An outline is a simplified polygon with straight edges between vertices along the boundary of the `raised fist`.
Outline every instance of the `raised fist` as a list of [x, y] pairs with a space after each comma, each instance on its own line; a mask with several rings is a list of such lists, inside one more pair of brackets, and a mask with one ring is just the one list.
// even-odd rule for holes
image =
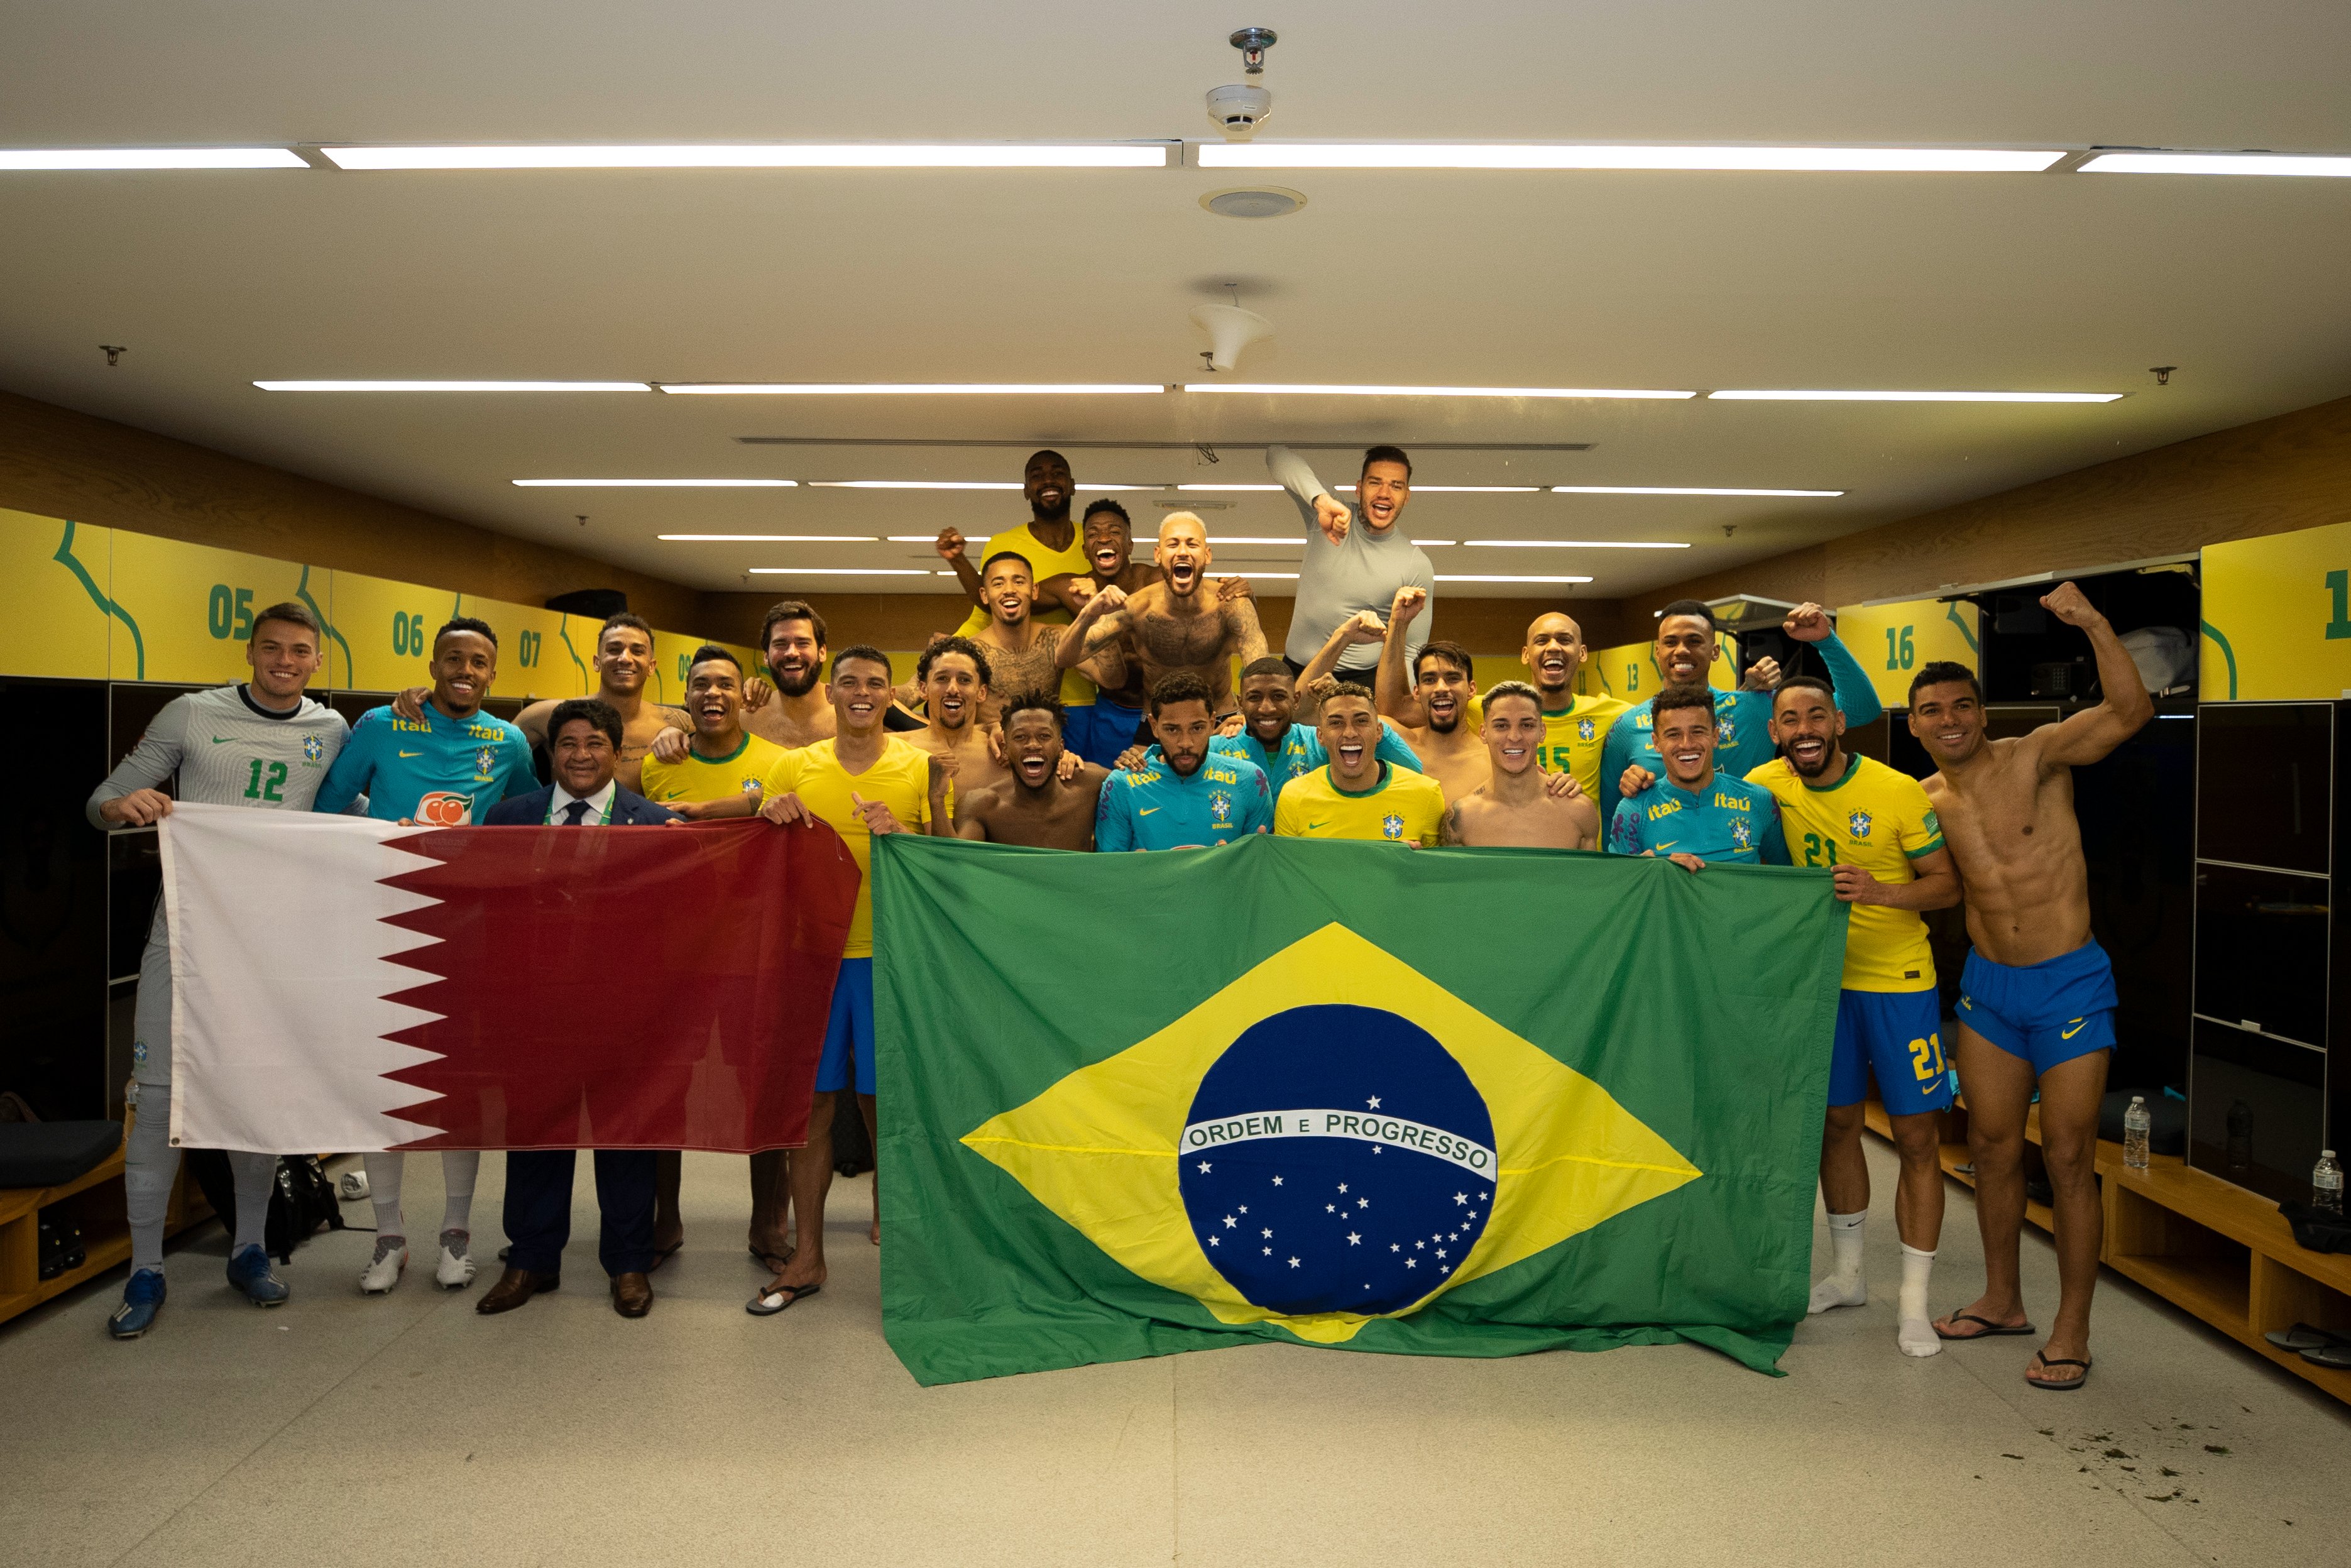
[[966, 540], [957, 528], [947, 527], [941, 530], [935, 542], [935, 550], [944, 559], [952, 561], [964, 556], [966, 549]]
[[1783, 622], [1782, 631], [1794, 640], [1804, 643], [1818, 643], [1829, 635], [1833, 630], [1827, 612], [1818, 603], [1808, 601], [1798, 606]]

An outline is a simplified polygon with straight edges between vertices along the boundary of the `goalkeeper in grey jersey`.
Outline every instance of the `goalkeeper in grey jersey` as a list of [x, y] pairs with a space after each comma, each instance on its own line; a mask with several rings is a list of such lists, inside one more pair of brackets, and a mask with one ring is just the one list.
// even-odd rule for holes
[[[87, 815], [99, 828], [151, 827], [171, 812], [173, 799], [159, 788], [177, 773], [179, 799], [208, 804], [306, 811], [350, 733], [343, 717], [303, 695], [322, 663], [322, 631], [309, 608], [290, 601], [259, 612], [247, 646], [251, 680], [174, 697], [89, 799]], [[116, 1338], [136, 1338], [152, 1325], [165, 1297], [162, 1244], [167, 1201], [181, 1161], [170, 1140], [172, 1067], [172, 979], [165, 914], [159, 902], [141, 966], [134, 1015], [133, 1078], [137, 1118], [126, 1149], [125, 1187], [131, 1242], [131, 1274], [109, 1327]], [[228, 1150], [236, 1198], [227, 1281], [257, 1306], [280, 1305], [289, 1292], [273, 1270], [262, 1239], [276, 1163], [271, 1154]]]

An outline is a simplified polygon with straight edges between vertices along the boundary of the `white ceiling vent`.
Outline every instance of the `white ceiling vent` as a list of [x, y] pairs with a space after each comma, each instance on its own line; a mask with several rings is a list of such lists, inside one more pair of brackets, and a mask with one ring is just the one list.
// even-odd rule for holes
[[1200, 204], [1207, 210], [1219, 215], [1240, 218], [1266, 218], [1288, 215], [1306, 204], [1307, 199], [1301, 192], [1282, 187], [1262, 186], [1222, 190], [1207, 193], [1200, 198]]

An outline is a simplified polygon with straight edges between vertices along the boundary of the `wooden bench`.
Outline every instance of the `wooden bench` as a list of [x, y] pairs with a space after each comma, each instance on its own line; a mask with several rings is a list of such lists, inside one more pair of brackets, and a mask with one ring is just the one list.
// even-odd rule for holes
[[[97, 1167], [72, 1181], [50, 1187], [0, 1189], [0, 1323], [7, 1321], [128, 1260], [131, 1249], [123, 1181], [125, 1154], [120, 1146]], [[52, 1218], [79, 1226], [87, 1255], [84, 1264], [45, 1281], [39, 1278], [38, 1221], [43, 1210], [55, 1208]], [[167, 1207], [166, 1235], [174, 1234], [212, 1217], [213, 1211], [183, 1164]]]
[[[2298, 1247], [2273, 1201], [2188, 1165], [2179, 1156], [2154, 1155], [2143, 1172], [2126, 1166], [2120, 1144], [2100, 1140], [2095, 1159], [2105, 1219], [2103, 1263], [2338, 1398], [2351, 1404], [2351, 1370], [2323, 1367], [2268, 1343], [2262, 1335], [2299, 1322], [2351, 1333], [2351, 1254], [2320, 1254]], [[1939, 1160], [1945, 1174], [1973, 1187], [1963, 1105], [1949, 1114]], [[1890, 1125], [1881, 1105], [1873, 1100], [1866, 1107], [1866, 1125], [1890, 1141]], [[2028, 1198], [2026, 1219], [2045, 1231], [2053, 1227], [2049, 1207]], [[2037, 1106], [2028, 1114], [2026, 1138], [2037, 1145], [2040, 1134]]]

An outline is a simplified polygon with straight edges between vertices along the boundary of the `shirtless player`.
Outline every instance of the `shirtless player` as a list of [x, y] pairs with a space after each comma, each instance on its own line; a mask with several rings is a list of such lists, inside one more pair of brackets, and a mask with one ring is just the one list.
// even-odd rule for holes
[[1470, 703], [1477, 694], [1470, 654], [1459, 643], [1439, 641], [1426, 642], [1410, 656], [1411, 676], [1407, 684], [1405, 638], [1428, 597], [1426, 590], [1409, 585], [1396, 591], [1386, 624], [1376, 678], [1381, 714], [1395, 722], [1426, 773], [1439, 783], [1448, 802], [1459, 801], [1486, 784], [1490, 769], [1489, 750], [1470, 721]]
[[1064, 779], [1064, 712], [1050, 689], [1016, 694], [1005, 702], [1001, 714], [1003, 741], [1011, 770], [1006, 781], [973, 792], [957, 802], [956, 832], [959, 838], [1028, 847], [1091, 852], [1095, 849], [1094, 826], [1099, 794], [1109, 774], [1101, 767], [1086, 762], [1074, 777]]
[[922, 695], [928, 719], [925, 728], [902, 732], [900, 737], [921, 750], [939, 757], [957, 800], [967, 792], [989, 788], [1009, 778], [1008, 768], [995, 757], [982, 716], [994, 674], [987, 653], [971, 639], [958, 635], [938, 639], [920, 656], [914, 680]]
[[1440, 841], [1447, 845], [1536, 847], [1568, 850], [1598, 849], [1600, 827], [1596, 807], [1579, 790], [1562, 796], [1551, 788], [1539, 762], [1545, 740], [1545, 719], [1539, 693], [1526, 683], [1506, 680], [1485, 695], [1483, 737], [1489, 755], [1489, 777], [1483, 785], [1468, 794], [1450, 800]]
[[[1071, 634], [1071, 627], [1041, 624], [1032, 613], [1040, 597], [1029, 561], [1019, 553], [1004, 551], [992, 556], [980, 568], [984, 608], [989, 614], [988, 623], [969, 639], [986, 649], [991, 671], [990, 690], [1009, 695], [1023, 692], [1058, 692], [1061, 676], [1055, 655], [1061, 641]], [[1080, 663], [1081, 671], [1108, 692], [1123, 686], [1127, 669], [1115, 643], [1109, 643]], [[982, 703], [982, 723], [994, 727], [999, 716], [997, 698]]]
[[[692, 723], [680, 709], [645, 701], [643, 689], [653, 668], [653, 636], [646, 621], [624, 611], [605, 620], [590, 663], [601, 683], [594, 695], [611, 706], [622, 718], [623, 740], [614, 775], [622, 788], [642, 794], [642, 768], [657, 737], [666, 729], [686, 730]], [[547, 726], [559, 699], [544, 699], [526, 706], [513, 721], [523, 732], [536, 756], [547, 753]], [[420, 685], [402, 691], [392, 705], [396, 716], [413, 722], [422, 717], [421, 706], [433, 688]]]
[[2117, 1000], [2109, 959], [2091, 934], [2087, 875], [2074, 805], [2072, 768], [2102, 760], [2149, 720], [2153, 709], [2136, 665], [2105, 618], [2069, 580], [2041, 600], [2044, 609], [2089, 636], [2103, 696], [2099, 704], [2013, 739], [1988, 739], [1980, 686], [1965, 666], [1939, 662], [1919, 669], [1911, 685], [1908, 726], [1938, 768], [1924, 784], [1964, 883], [1971, 949], [1962, 977], [1956, 1040], [1986, 1264], [1986, 1292], [1933, 1326], [1946, 1341], [2032, 1333], [2020, 1292], [2019, 1235], [2025, 1202], [2022, 1161], [2025, 1116], [2037, 1086], [2042, 1145], [2051, 1187], [2062, 1292], [2053, 1326], [2025, 1375], [2036, 1388], [2077, 1389], [2091, 1370], [2086, 1332], [2104, 1225], [2093, 1161]]
[[1219, 720], [1237, 716], [1231, 673], [1235, 659], [1245, 664], [1265, 655], [1266, 643], [1252, 599], [1200, 592], [1212, 556], [1203, 522], [1196, 514], [1178, 511], [1164, 519], [1155, 554], [1159, 579], [1130, 595], [1118, 587], [1104, 588], [1088, 601], [1056, 650], [1056, 664], [1065, 670], [1093, 655], [1114, 638], [1125, 636], [1129, 656], [1140, 663], [1144, 683], [1153, 689], [1168, 674], [1181, 671], [1197, 674], [1210, 688], [1213, 716]]
[[[834, 709], [823, 688], [823, 672], [827, 662], [826, 626], [822, 617], [806, 602], [787, 599], [770, 607], [765, 617], [759, 643], [774, 684], [774, 700], [758, 700], [755, 682], [747, 679], [743, 724], [751, 733], [779, 747], [792, 748], [835, 737]], [[684, 738], [678, 743], [679, 758], [684, 756]]]

